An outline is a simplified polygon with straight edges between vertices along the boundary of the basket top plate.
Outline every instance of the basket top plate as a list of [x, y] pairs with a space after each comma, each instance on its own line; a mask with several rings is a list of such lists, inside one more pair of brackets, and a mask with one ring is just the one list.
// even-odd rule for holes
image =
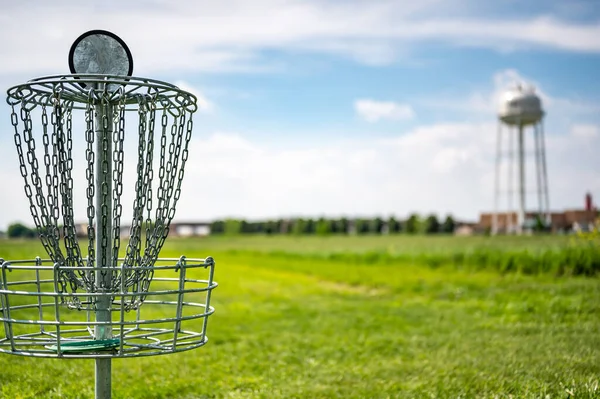
[[73, 74], [103, 74], [112, 75], [131, 76], [133, 71], [133, 59], [130, 51], [125, 42], [113, 33], [103, 30], [93, 30], [85, 33], [75, 40], [69, 52], [69, 65], [70, 69]]

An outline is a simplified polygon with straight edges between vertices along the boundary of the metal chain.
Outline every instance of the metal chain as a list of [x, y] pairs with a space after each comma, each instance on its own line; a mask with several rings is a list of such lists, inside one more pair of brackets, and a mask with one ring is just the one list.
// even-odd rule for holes
[[[63, 221], [63, 232], [66, 255], [64, 263], [68, 266], [73, 266], [80, 265], [81, 257], [76, 236], [73, 213], [73, 181], [71, 175], [71, 171], [73, 167], [71, 155], [72, 138], [70, 133], [71, 127], [71, 106], [67, 103], [63, 103], [61, 96], [61, 88], [55, 85], [53, 95], [54, 103], [51, 121], [52, 121], [54, 133], [56, 137], [58, 158], [58, 171], [60, 175], [59, 186], [61, 197]], [[70, 286], [73, 291], [76, 291], [78, 287], [83, 285], [71, 270], [67, 273]], [[67, 109], [67, 115], [65, 117], [63, 108]], [[66, 118], [66, 132], [63, 126]]]
[[[144, 183], [144, 163], [146, 143], [147, 100], [146, 95], [141, 95], [137, 97], [138, 105], [138, 116], [139, 120], [138, 127], [138, 152], [137, 177], [135, 187], [135, 197], [133, 205], [133, 216], [129, 242], [126, 251], [126, 258], [122, 266], [130, 268], [141, 263], [141, 238], [143, 219], [143, 211], [145, 206], [146, 194]], [[139, 292], [139, 281], [143, 276], [144, 272], [138, 269], [136, 272], [129, 274], [126, 278], [126, 286], [131, 287], [134, 292]], [[136, 299], [132, 295], [130, 302], [127, 306], [133, 306]]]
[[[67, 151], [66, 160], [66, 173], [65, 180], [67, 181], [68, 197], [68, 202], [67, 211], [65, 214], [65, 228], [68, 226], [67, 232], [71, 246], [71, 250], [73, 254], [73, 258], [71, 260], [73, 266], [83, 266], [82, 256], [77, 238], [77, 234], [73, 210], [73, 179], [71, 173], [74, 167], [72, 155], [72, 104], [67, 104], [63, 107], [67, 109], [66, 116], [66, 147]], [[84, 273], [80, 272], [80, 276], [84, 277]]]
[[[120, 245], [120, 223], [122, 212], [122, 206], [120, 201], [123, 191], [123, 175], [124, 153], [123, 147], [125, 130], [125, 102], [126, 98], [124, 89], [122, 86], [119, 90], [120, 100], [118, 106], [114, 108], [113, 119], [114, 124], [113, 135], [113, 218], [113, 238], [112, 265], [116, 266], [118, 264]], [[115, 273], [113, 276], [112, 286], [118, 285], [119, 276]]]
[[[32, 132], [31, 110], [27, 105], [26, 98], [23, 98], [20, 109], [20, 115], [23, 125], [22, 136], [19, 127], [19, 117], [13, 104], [11, 108], [11, 122], [14, 128], [14, 141], [17, 149], [17, 153], [20, 167], [20, 173], [24, 180], [24, 189], [30, 205], [30, 212], [32, 216], [43, 246], [53, 261], [64, 265], [64, 261], [57, 242], [51, 240], [53, 236], [45, 233], [45, 227], [40, 220], [37, 206], [43, 205], [43, 200], [40, 200], [39, 193], [41, 189], [41, 181], [39, 177], [37, 169], [39, 165], [35, 156], [35, 143]], [[62, 272], [58, 277], [60, 281], [60, 286], [65, 288], [67, 276]], [[30, 179], [36, 190], [36, 202], [34, 203]], [[27, 148], [27, 156], [25, 157], [23, 150], [23, 141], [25, 141]], [[26, 157], [32, 172], [28, 171]], [[28, 178], [30, 173], [32, 177]]]
[[[88, 97], [84, 107], [85, 125], [86, 196], [87, 202], [87, 259], [83, 260], [76, 232], [73, 210], [73, 99], [63, 92], [62, 83], [53, 85], [46, 104], [33, 99], [33, 95], [24, 93], [20, 102], [12, 103], [11, 122], [14, 128], [14, 138], [25, 190], [31, 213], [42, 243], [52, 260], [59, 266], [107, 266], [101, 271], [102, 283], [96, 280], [95, 272], [76, 272], [61, 270], [59, 278], [59, 291], [64, 292], [69, 288], [73, 292], [84, 286], [88, 292], [95, 292], [110, 273], [110, 282], [113, 290], [120, 290], [120, 279], [125, 277], [125, 289], [135, 293], [123, 306], [128, 310], [136, 307], [143, 302], [154, 275], [153, 267], [168, 234], [180, 194], [193, 126], [192, 117], [195, 108], [181, 99], [166, 97], [158, 89], [150, 88], [143, 94], [131, 94], [122, 87], [119, 92], [108, 92], [106, 84], [102, 90], [91, 88], [85, 93]], [[137, 163], [133, 215], [129, 240], [122, 265], [122, 276], [115, 272], [119, 257], [122, 207], [126, 110], [135, 98], [137, 102], [138, 126]], [[41, 130], [43, 161], [38, 164], [31, 113], [36, 103], [41, 105]], [[98, 173], [106, 175], [107, 179], [99, 183], [95, 180]], [[114, 222], [108, 232], [109, 218]], [[96, 166], [99, 155], [103, 161]], [[63, 225], [61, 234], [59, 227], [61, 220]], [[102, 237], [102, 242], [97, 243], [98, 237]], [[99, 203], [94, 202], [99, 194]], [[64, 245], [61, 249], [61, 235]], [[155, 161], [158, 169], [155, 174]]]
[[[93, 94], [94, 92], [90, 90], [85, 112], [86, 130], [85, 136], [87, 145], [85, 156], [87, 163], [86, 170], [87, 188], [86, 192], [87, 202], [87, 212], [88, 224], [87, 229], [88, 247], [87, 267], [95, 267], [95, 228], [94, 224], [95, 216], [95, 207], [94, 203], [95, 195], [94, 173], [95, 157], [94, 147], [95, 141], [94, 123], [95, 103]], [[88, 273], [89, 286], [93, 287], [95, 283], [95, 273], [91, 269]]]
[[60, 248], [59, 244], [60, 236], [58, 225], [59, 214], [58, 205], [58, 198], [54, 196], [53, 185], [54, 181], [53, 176], [53, 166], [52, 157], [50, 152], [51, 146], [51, 142], [48, 130], [48, 118], [46, 106], [43, 104], [41, 108], [42, 112], [41, 118], [42, 128], [42, 140], [44, 148], [44, 162], [46, 174], [45, 179], [47, 194], [47, 209], [42, 208], [42, 212], [46, 212], [46, 224], [45, 232], [48, 238], [48, 243], [53, 249], [53, 254], [60, 253]]
[[[109, 269], [107, 252], [108, 246], [108, 231], [107, 227], [109, 215], [108, 204], [109, 189], [107, 181], [103, 180], [100, 184], [101, 204], [101, 216], [100, 225], [102, 241], [100, 244], [101, 249], [100, 260], [100, 265], [96, 265], [103, 268], [100, 273], [102, 277], [102, 281], [97, 284], [102, 288], [108, 288], [104, 286]], [[107, 134], [109, 127], [109, 119], [108, 117], [109, 105], [107, 89], [107, 85], [104, 85], [104, 90], [101, 95], [100, 108], [102, 112], [101, 119], [102, 136], [101, 149], [102, 154], [97, 154], [102, 158], [101, 170], [97, 172], [104, 176], [109, 176], [109, 159], [111, 159], [109, 152], [109, 138]]]

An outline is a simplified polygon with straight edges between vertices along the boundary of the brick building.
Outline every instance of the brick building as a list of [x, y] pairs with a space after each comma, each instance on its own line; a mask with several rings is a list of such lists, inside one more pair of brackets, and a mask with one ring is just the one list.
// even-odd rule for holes
[[[561, 231], [567, 231], [581, 229], [588, 229], [595, 222], [598, 217], [598, 212], [597, 208], [593, 206], [591, 194], [587, 193], [585, 201], [585, 205], [583, 209], [572, 209], [561, 212], [551, 212], [550, 216], [551, 220], [552, 231], [556, 232]], [[504, 212], [497, 215], [499, 232], [506, 232], [508, 225], [516, 226], [517, 220], [517, 212]], [[493, 213], [482, 213], [478, 224], [476, 230], [481, 231], [485, 231], [492, 228]], [[535, 220], [537, 213], [531, 212], [527, 212], [525, 220]]]

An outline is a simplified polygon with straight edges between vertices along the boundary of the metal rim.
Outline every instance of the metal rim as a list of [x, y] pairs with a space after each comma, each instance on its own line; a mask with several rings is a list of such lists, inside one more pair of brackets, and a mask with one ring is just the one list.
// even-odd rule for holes
[[[12, 106], [23, 103], [28, 104], [32, 108], [38, 105], [51, 106], [58, 100], [72, 102], [72, 109], [85, 109], [90, 102], [106, 101], [110, 103], [118, 103], [137, 106], [140, 96], [155, 97], [157, 108], [184, 109], [189, 112], [195, 112], [197, 108], [197, 97], [193, 94], [167, 82], [143, 77], [95, 74], [69, 74], [65, 75], [53, 75], [32, 79], [25, 83], [11, 87], [7, 91], [7, 103]], [[129, 107], [126, 109], [137, 109], [137, 107]]]

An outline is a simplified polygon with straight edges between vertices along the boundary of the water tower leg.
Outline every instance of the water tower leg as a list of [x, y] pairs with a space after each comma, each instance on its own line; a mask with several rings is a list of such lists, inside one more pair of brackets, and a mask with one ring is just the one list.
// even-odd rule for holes
[[499, 122], [497, 130], [497, 149], [495, 171], [494, 204], [494, 212], [492, 216], [492, 230], [491, 228], [492, 235], [498, 235], [498, 208], [500, 185], [500, 176], [501, 154], [501, 140], [502, 128]]
[[[96, 210], [96, 229], [95, 266], [107, 270], [96, 270], [96, 286], [109, 289], [111, 285], [112, 273], [109, 267], [112, 261], [112, 216], [112, 113], [112, 106], [97, 104], [96, 122]], [[111, 358], [102, 359], [95, 359], [95, 399], [111, 399]], [[111, 298], [107, 296], [98, 296], [96, 300], [96, 322], [111, 322]], [[97, 325], [94, 332], [96, 340], [103, 340], [112, 338], [112, 326]]]
[[534, 148], [536, 176], [537, 189], [538, 207], [538, 218], [541, 220], [546, 217], [544, 210], [543, 183], [543, 177], [541, 153], [541, 147], [539, 127], [537, 123], [534, 127]]
[[518, 221], [517, 231], [520, 235], [523, 231], [523, 227], [525, 219], [525, 160], [523, 126], [522, 124], [519, 124], [518, 129], [518, 151], [519, 173], [519, 202]]
[[540, 155], [542, 168], [543, 195], [544, 196], [545, 204], [546, 220], [547, 226], [551, 226], [551, 217], [549, 205], [548, 179], [547, 174], [547, 168], [545, 150], [545, 145], [544, 130], [543, 121], [540, 121], [539, 126], [540, 141], [541, 151]]
[[506, 226], [507, 234], [513, 234], [513, 194], [515, 190], [515, 184], [513, 174], [513, 169], [515, 161], [514, 154], [514, 137], [515, 133], [513, 129], [509, 125], [508, 129], [509, 135], [508, 152], [509, 160], [508, 164], [508, 168], [507, 201], [507, 209], [505, 223], [506, 221]]

